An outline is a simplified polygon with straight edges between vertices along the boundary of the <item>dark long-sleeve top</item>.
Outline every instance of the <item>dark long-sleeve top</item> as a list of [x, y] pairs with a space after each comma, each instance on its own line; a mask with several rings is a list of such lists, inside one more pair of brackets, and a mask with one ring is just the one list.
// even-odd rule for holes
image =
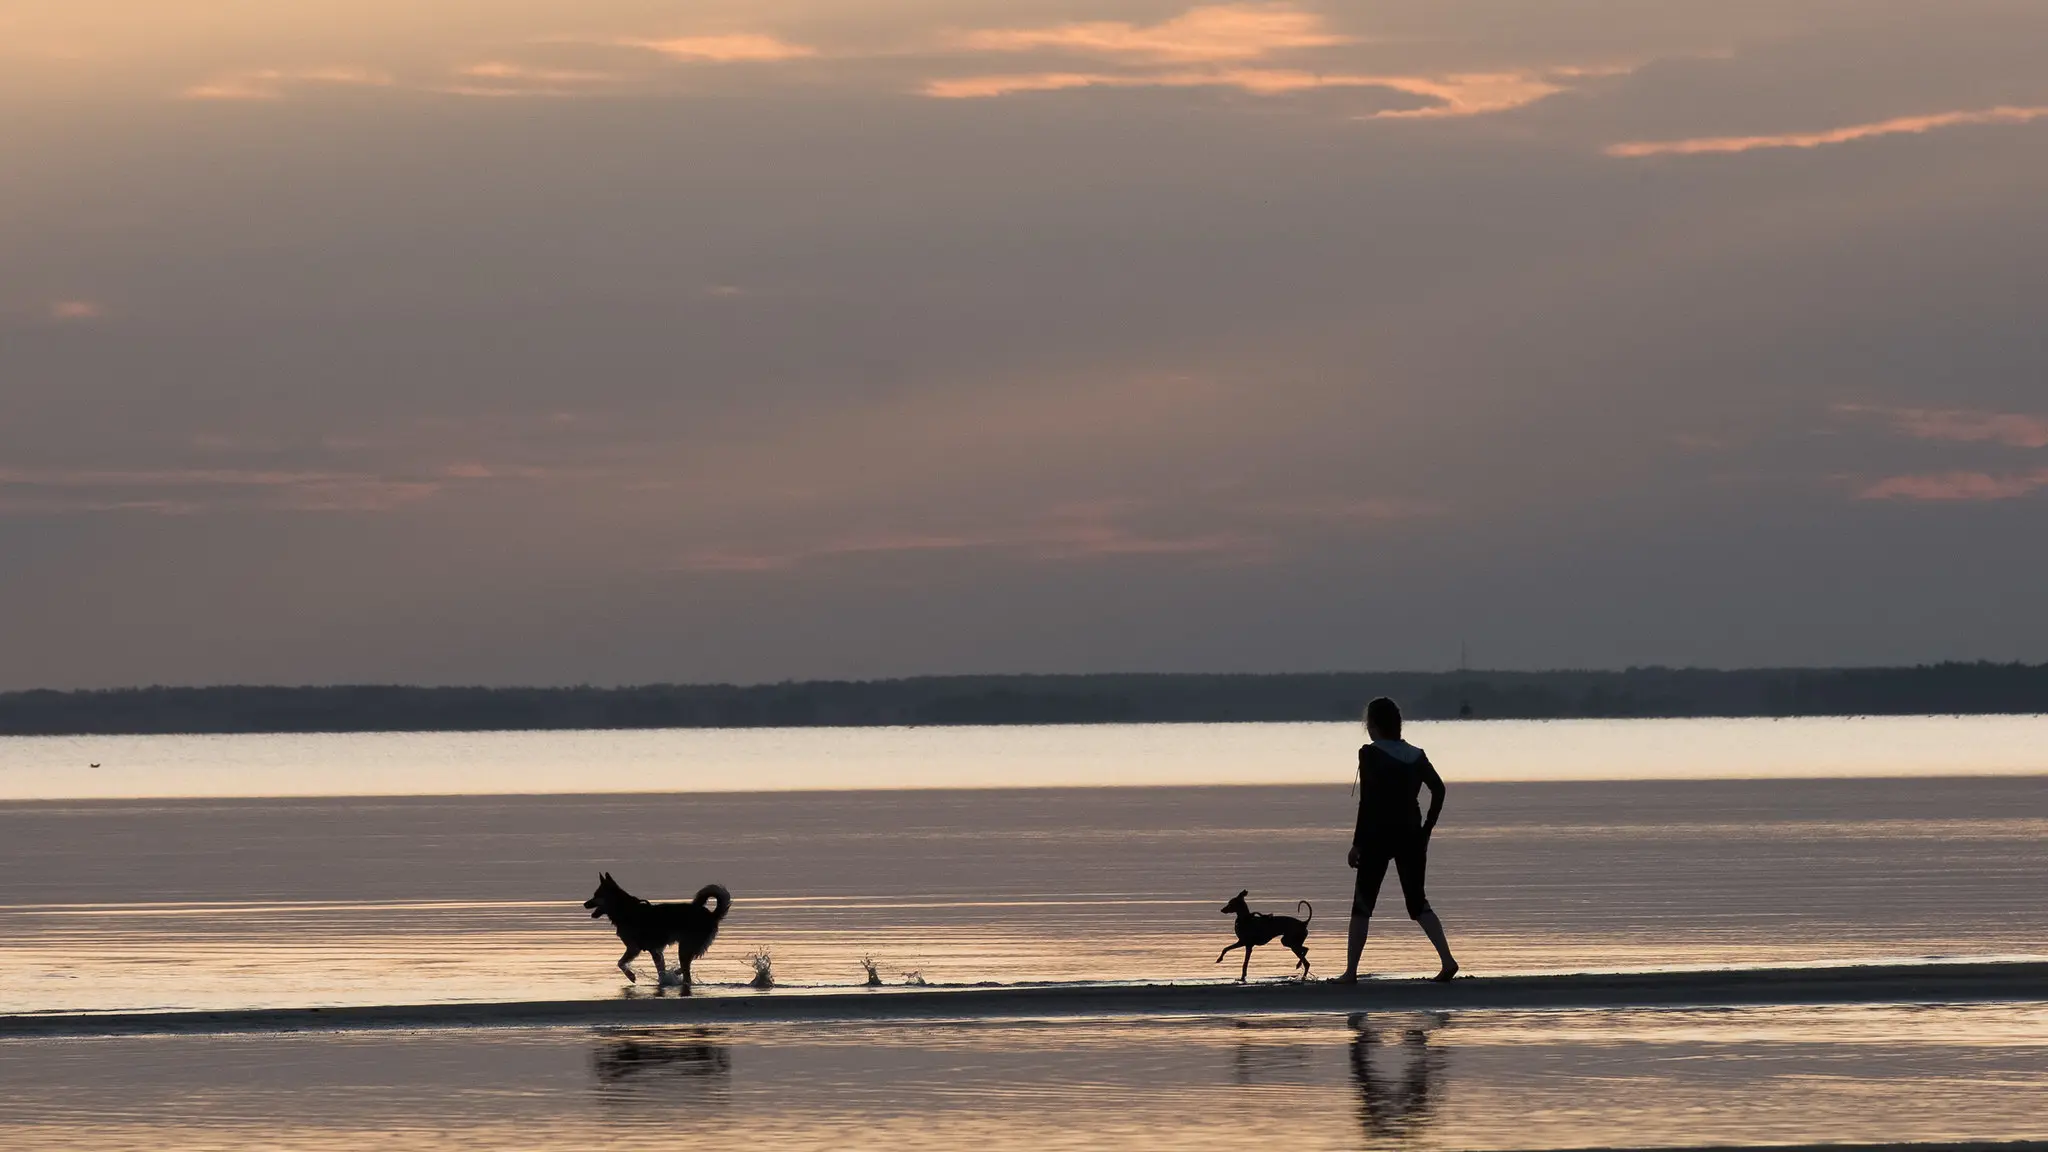
[[[1408, 763], [1368, 743], [1359, 749], [1360, 790], [1358, 816], [1353, 839], [1354, 846], [1375, 842], [1401, 842], [1435, 826], [1445, 801], [1446, 786], [1425, 753]], [[1432, 796], [1426, 820], [1419, 807], [1419, 791], [1426, 785]]]

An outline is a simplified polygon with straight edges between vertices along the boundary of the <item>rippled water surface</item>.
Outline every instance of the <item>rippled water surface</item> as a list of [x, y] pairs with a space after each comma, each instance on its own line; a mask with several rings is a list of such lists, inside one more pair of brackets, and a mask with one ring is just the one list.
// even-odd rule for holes
[[1683, 1012], [1467, 1012], [1314, 1018], [800, 1025], [613, 1031], [566, 1029], [0, 1041], [0, 1144], [42, 1148], [602, 1148], [655, 1145], [803, 1148], [1236, 1148], [1240, 1147], [1478, 1149], [1983, 1139], [2041, 1136], [2048, 1111], [2048, 1005], [1987, 1008], [1789, 1008]]
[[[579, 907], [602, 867], [650, 898], [684, 898], [708, 880], [730, 885], [737, 904], [699, 976], [734, 985], [751, 974], [742, 953], [766, 947], [784, 985], [853, 985], [868, 954], [888, 981], [971, 982], [1219, 979], [1215, 954], [1231, 937], [1220, 904], [1242, 887], [1266, 909], [1312, 901], [1311, 957], [1324, 974], [1338, 968], [1351, 873], [1343, 866], [1352, 802], [1343, 786], [465, 798], [110, 801], [0, 805], [0, 1012], [591, 997], [621, 994], [617, 939]], [[1456, 783], [1431, 856], [1431, 895], [1472, 973], [2048, 954], [2048, 784], [2038, 777], [1943, 780]], [[1381, 974], [1431, 972], [1433, 957], [1389, 882], [1367, 964]], [[1254, 977], [1284, 978], [1291, 963], [1271, 948], [1254, 957]]]

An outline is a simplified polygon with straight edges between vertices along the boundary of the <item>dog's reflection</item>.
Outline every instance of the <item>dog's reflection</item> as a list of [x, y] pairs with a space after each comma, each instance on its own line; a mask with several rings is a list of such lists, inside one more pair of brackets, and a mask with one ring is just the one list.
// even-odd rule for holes
[[1368, 1141], [1402, 1141], [1417, 1134], [1433, 1121], [1441, 1092], [1447, 1052], [1430, 1044], [1430, 1035], [1451, 1024], [1449, 1013], [1429, 1013], [1418, 1019], [1410, 1017], [1398, 1028], [1376, 1024], [1366, 1013], [1351, 1014], [1349, 1023], [1356, 1033], [1350, 1047], [1350, 1068], [1359, 1103], [1360, 1125]]
[[714, 1029], [691, 1029], [614, 1032], [602, 1034], [592, 1053], [592, 1067], [598, 1086], [643, 1096], [656, 1094], [665, 1086], [696, 1093], [712, 1089], [714, 1097], [721, 1096], [730, 1082], [732, 1058], [730, 1049]]

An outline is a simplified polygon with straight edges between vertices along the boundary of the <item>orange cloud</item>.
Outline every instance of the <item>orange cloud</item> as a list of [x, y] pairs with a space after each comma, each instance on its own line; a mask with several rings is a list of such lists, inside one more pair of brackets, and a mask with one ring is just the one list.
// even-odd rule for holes
[[2023, 497], [2048, 486], [2048, 468], [2020, 475], [1996, 476], [1979, 472], [1956, 472], [1888, 477], [1866, 487], [1858, 495], [1861, 500], [1891, 499], [1924, 502], [1987, 501], [2007, 500]]
[[2022, 124], [2048, 116], [2048, 106], [1998, 106], [1993, 108], [1897, 118], [1816, 132], [1747, 136], [1709, 137], [1662, 141], [1640, 141], [1612, 144], [1603, 149], [1608, 156], [1636, 158], [1660, 155], [1726, 154], [1777, 148], [1812, 148], [1890, 135], [1919, 134], [1954, 126], [2000, 124]]
[[1560, 70], [1555, 73], [1461, 73], [1435, 77], [1380, 77], [1379, 82], [1388, 88], [1434, 99], [1440, 103], [1418, 109], [1381, 111], [1368, 118], [1439, 118], [1472, 116], [1503, 112], [1527, 106], [1564, 90], [1551, 76], [1576, 78], [1594, 73], [1587, 70]]
[[185, 89], [179, 94], [186, 99], [222, 100], [273, 100], [283, 98], [290, 86], [309, 84], [371, 86], [388, 86], [395, 82], [389, 74], [353, 67], [327, 67], [295, 70], [265, 69], [228, 74]]
[[718, 63], [751, 63], [784, 61], [814, 57], [819, 53], [810, 46], [792, 43], [771, 35], [757, 34], [730, 34], [621, 41], [626, 46], [643, 48], [676, 60]]
[[1282, 5], [1227, 4], [1193, 8], [1169, 20], [1148, 26], [1116, 21], [1075, 22], [1039, 28], [984, 29], [960, 34], [952, 39], [955, 46], [972, 51], [1005, 52], [1048, 50], [1183, 63], [1257, 59], [1284, 50], [1334, 46], [1352, 43], [1353, 38], [1326, 31], [1321, 16]]
[[924, 95], [944, 99], [988, 98], [1018, 94], [1092, 88], [1185, 87], [1233, 87], [1256, 94], [1269, 95], [1325, 87], [1373, 86], [1372, 78], [1320, 75], [1309, 72], [1241, 69], [1191, 72], [1135, 73], [1051, 72], [973, 76], [929, 81], [922, 90]]
[[926, 96], [944, 99], [968, 99], [1091, 88], [1196, 87], [1230, 87], [1253, 95], [1270, 96], [1322, 89], [1376, 88], [1419, 96], [1435, 102], [1424, 108], [1379, 111], [1366, 118], [1428, 118], [1470, 116], [1505, 111], [1532, 103], [1562, 90], [1562, 86], [1536, 74], [1457, 74], [1440, 77], [1325, 73], [1297, 70], [1242, 68], [1139, 73], [1053, 72], [972, 76], [929, 81], [921, 91]]
[[1093, 88], [1224, 87], [1266, 97], [1320, 89], [1377, 88], [1418, 96], [1430, 102], [1426, 107], [1379, 111], [1366, 118], [1427, 118], [1471, 116], [1520, 108], [1563, 90], [1567, 82], [1629, 71], [1615, 66], [1563, 67], [1540, 70], [1429, 75], [1386, 75], [1243, 66], [1287, 51], [1353, 44], [1356, 38], [1329, 31], [1320, 15], [1284, 5], [1227, 4], [1193, 8], [1172, 19], [1149, 25], [1110, 21], [1077, 22], [1036, 28], [986, 29], [955, 35], [953, 45], [973, 52], [1050, 51], [1115, 58], [1121, 70], [1058, 68], [1027, 72], [987, 73], [929, 80], [920, 91], [931, 98], [966, 99]]
[[1973, 443], [1994, 443], [2030, 449], [2048, 448], [2048, 416], [1955, 409], [1884, 408], [1858, 405], [1837, 405], [1835, 410], [1842, 413], [1874, 415], [1887, 420], [1902, 434], [1922, 440]]

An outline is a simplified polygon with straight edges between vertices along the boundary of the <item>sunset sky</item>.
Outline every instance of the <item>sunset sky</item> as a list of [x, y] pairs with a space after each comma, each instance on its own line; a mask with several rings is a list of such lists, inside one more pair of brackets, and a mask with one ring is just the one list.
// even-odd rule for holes
[[1278, 4], [880, 0], [7, 0], [0, 27], [0, 688], [259, 682], [608, 683], [1024, 671], [1422, 669], [1455, 665], [1532, 668], [2048, 659], [2048, 3], [1963, 0], [1451, 0]]

